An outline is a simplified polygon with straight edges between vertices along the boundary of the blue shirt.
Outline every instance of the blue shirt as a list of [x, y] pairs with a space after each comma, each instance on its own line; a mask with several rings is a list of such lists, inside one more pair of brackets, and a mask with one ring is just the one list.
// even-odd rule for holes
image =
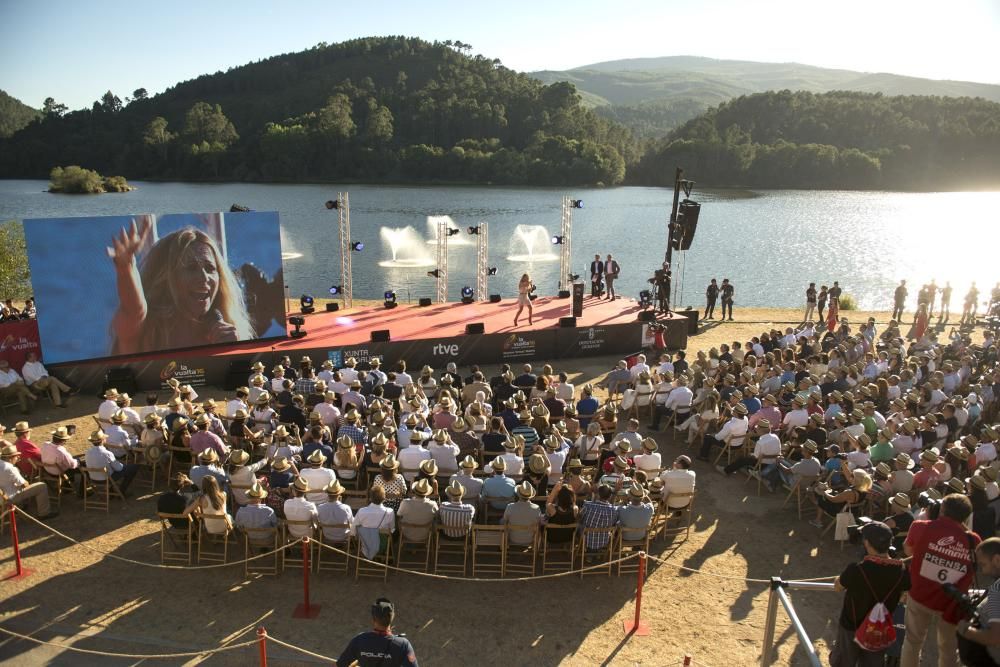
[[519, 425], [520, 421], [515, 411], [511, 409], [506, 409], [499, 415], [503, 420], [506, 429], [510, 431]]
[[581, 430], [585, 431], [591, 420], [591, 417], [585, 417], [585, 415], [595, 415], [599, 408], [599, 402], [594, 397], [580, 399], [576, 407], [578, 413]]
[[618, 521], [622, 528], [622, 539], [627, 540], [640, 540], [646, 535], [654, 510], [652, 504], [646, 503], [636, 505], [630, 504], [618, 508]]
[[[605, 501], [586, 501], [580, 513], [580, 528], [607, 528], [615, 525], [618, 512], [616, 507]], [[596, 550], [606, 548], [610, 539], [609, 534], [591, 533], [586, 536], [586, 550]]]
[[[495, 475], [485, 480], [482, 490], [482, 495], [513, 500], [515, 496], [515, 483], [513, 479], [503, 475]], [[491, 502], [491, 506], [495, 509], [505, 509], [508, 503], [504, 502]]]
[[333, 448], [330, 446], [317, 441], [311, 441], [303, 445], [302, 458], [305, 461], [314, 451], [319, 450], [326, 458], [328, 464], [332, 462], [334, 454]]
[[758, 398], [754, 397], [750, 397], [742, 400], [742, 404], [747, 408], [748, 412], [748, 416], [751, 416], [760, 410], [762, 406], [761, 402]]

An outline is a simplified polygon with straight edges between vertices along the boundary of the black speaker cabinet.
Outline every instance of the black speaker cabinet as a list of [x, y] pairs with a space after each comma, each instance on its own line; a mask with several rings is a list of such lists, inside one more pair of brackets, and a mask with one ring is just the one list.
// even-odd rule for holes
[[638, 320], [645, 322], [656, 322], [656, 312], [651, 310], [646, 311], [640, 311], [638, 314]]
[[373, 330], [370, 335], [371, 342], [390, 342], [390, 330]]
[[418, 303], [419, 307], [428, 307], [432, 305], [432, 300], [429, 298], [420, 298]]
[[482, 334], [485, 332], [483, 323], [480, 322], [476, 323], [470, 323], [466, 325], [465, 330], [465, 334]]
[[335, 302], [328, 302], [326, 305], [326, 312], [335, 312], [339, 310], [339, 304]]
[[489, 302], [492, 303], [497, 303], [501, 302], [501, 295], [497, 294], [491, 294], [489, 297]]
[[563, 317], [559, 319], [559, 326], [565, 328], [571, 328], [576, 327], [576, 317]]

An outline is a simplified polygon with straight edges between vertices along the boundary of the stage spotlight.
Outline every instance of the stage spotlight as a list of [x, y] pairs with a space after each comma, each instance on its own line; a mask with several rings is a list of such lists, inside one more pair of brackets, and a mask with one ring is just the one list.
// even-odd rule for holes
[[571, 200], [571, 206], [572, 208], [581, 209], [583, 208], [583, 200]]
[[470, 235], [478, 235], [480, 232], [480, 228], [477, 226], [471, 226], [467, 228], [467, 230]]
[[395, 292], [391, 290], [387, 290], [389, 291], [384, 292], [384, 307], [387, 309], [395, 308], [398, 304], [397, 303], [397, 296]]
[[497, 273], [497, 267], [488, 267], [486, 270], [486, 275], [489, 276], [495, 276]]
[[650, 308], [653, 304], [653, 298], [652, 294], [650, 290], [642, 290], [639, 294], [639, 304], [642, 309]]
[[329, 293], [333, 296], [338, 296], [342, 294], [343, 290], [343, 285], [334, 285], [329, 288]]
[[235, 204], [231, 204], [230, 213], [243, 212], [251, 212], [251, 209], [248, 207], [234, 203]]
[[303, 338], [307, 333], [304, 329], [301, 329], [305, 322], [304, 318], [297, 316], [288, 317], [288, 322], [294, 326], [294, 330], [289, 335], [293, 338]]
[[336, 200], [328, 200], [325, 204], [325, 206], [328, 210], [337, 209], [339, 208], [339, 202]]
[[427, 272], [427, 276], [430, 277], [435, 278], [439, 278], [440, 276], [440, 271], [439, 269], [435, 269]]
[[467, 305], [473, 303], [474, 299], [474, 290], [468, 286], [464, 286], [461, 290], [461, 302]]
[[554, 245], [558, 245], [562, 244], [564, 240], [564, 236], [559, 236], [553, 235], [551, 238], [551, 243]]
[[359, 241], [351, 242], [351, 250], [358, 252], [363, 251], [364, 247], [364, 243]]
[[453, 236], [460, 233], [460, 229], [456, 228], [449, 228], [447, 231], [447, 236]]
[[304, 294], [300, 297], [301, 311], [304, 314], [310, 314], [315, 311], [314, 304], [314, 298], [310, 295]]

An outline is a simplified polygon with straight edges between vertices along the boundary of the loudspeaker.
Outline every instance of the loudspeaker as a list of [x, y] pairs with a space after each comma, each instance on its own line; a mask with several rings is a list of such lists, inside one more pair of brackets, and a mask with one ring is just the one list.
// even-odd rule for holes
[[242, 360], [240, 361], [234, 361], [230, 363], [229, 368], [223, 388], [228, 391], [233, 391], [237, 388], [246, 384], [250, 375], [252, 375], [253, 371], [249, 360]]
[[688, 250], [691, 246], [696, 229], [700, 213], [700, 204], [685, 198], [678, 206], [677, 222], [674, 226], [672, 244], [675, 250]]
[[501, 302], [501, 295], [497, 294], [491, 294], [489, 297], [489, 302], [492, 303], [497, 303]]
[[582, 317], [583, 313], [584, 285], [578, 282], [573, 284], [572, 289], [572, 313], [574, 317]]
[[484, 329], [484, 324], [480, 322], [475, 323], [470, 323], [466, 325], [465, 330], [465, 334], [483, 334], [485, 330]]
[[646, 311], [640, 311], [638, 314], [638, 320], [644, 322], [652, 322], [656, 321], [656, 312], [651, 310]]
[[432, 305], [432, 299], [428, 298], [420, 298], [418, 304], [419, 307], [428, 307]]
[[390, 342], [390, 330], [375, 330], [371, 332], [370, 337], [371, 342]]
[[339, 310], [339, 304], [335, 302], [328, 302], [326, 305], [326, 312], [335, 312]]
[[557, 295], [557, 298], [563, 299], [571, 297], [570, 296], [570, 291], [568, 290], [560, 290]]
[[128, 393], [134, 397], [138, 392], [138, 389], [133, 370], [128, 367], [123, 367], [119, 368], [109, 368], [106, 372], [102, 390], [102, 396], [109, 388], [116, 388], [121, 393]]
[[698, 327], [699, 311], [689, 308], [683, 311], [674, 313], [675, 316], [682, 316], [687, 318], [687, 329], [688, 335], [696, 335], [698, 332]]
[[563, 328], [571, 328], [576, 327], [576, 317], [563, 317], [559, 319], [559, 326]]

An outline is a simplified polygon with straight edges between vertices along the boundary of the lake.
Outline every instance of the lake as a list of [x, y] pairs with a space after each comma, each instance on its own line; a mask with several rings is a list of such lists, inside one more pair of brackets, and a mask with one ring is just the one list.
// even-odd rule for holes
[[[490, 280], [490, 292], [512, 297], [521, 274], [528, 271], [544, 295], [557, 291], [559, 249], [547, 239], [559, 232], [562, 195], [584, 200], [584, 208], [573, 211], [573, 271], [587, 279], [592, 255], [612, 253], [623, 267], [617, 288], [620, 295], [635, 298], [664, 257], [672, 190], [640, 187], [594, 188], [554, 188], [429, 186], [134, 183], [138, 189], [129, 193], [94, 195], [55, 195], [44, 192], [47, 181], [0, 180], [0, 220], [50, 217], [227, 211], [234, 202], [256, 210], [277, 210], [281, 216], [286, 283], [293, 298], [305, 293], [320, 297], [341, 280], [336, 212], [323, 207], [340, 189], [350, 192], [352, 233], [366, 247], [353, 257], [355, 298], [379, 298], [392, 288], [403, 302], [435, 294], [435, 279], [426, 276], [435, 256], [428, 216], [449, 216], [462, 232], [451, 237], [449, 299], [458, 300], [461, 287], [475, 284], [476, 245], [466, 229], [483, 221], [489, 222], [490, 262], [498, 271]], [[1000, 192], [937, 193], [697, 190], [691, 196], [703, 206], [692, 249], [674, 256], [678, 304], [701, 306], [708, 279], [728, 277], [736, 285], [736, 306], [801, 306], [808, 281], [829, 285], [835, 280], [865, 308], [891, 308], [892, 291], [899, 279], [907, 279], [913, 303], [920, 285], [933, 279], [953, 284], [952, 309], [959, 309], [971, 281], [977, 281], [984, 298], [999, 277], [995, 259]], [[379, 266], [393, 258], [381, 228], [409, 229], [399, 256], [422, 266], [404, 268]], [[535, 227], [526, 235], [537, 240], [532, 262], [507, 259], [526, 255], [525, 228]]]

